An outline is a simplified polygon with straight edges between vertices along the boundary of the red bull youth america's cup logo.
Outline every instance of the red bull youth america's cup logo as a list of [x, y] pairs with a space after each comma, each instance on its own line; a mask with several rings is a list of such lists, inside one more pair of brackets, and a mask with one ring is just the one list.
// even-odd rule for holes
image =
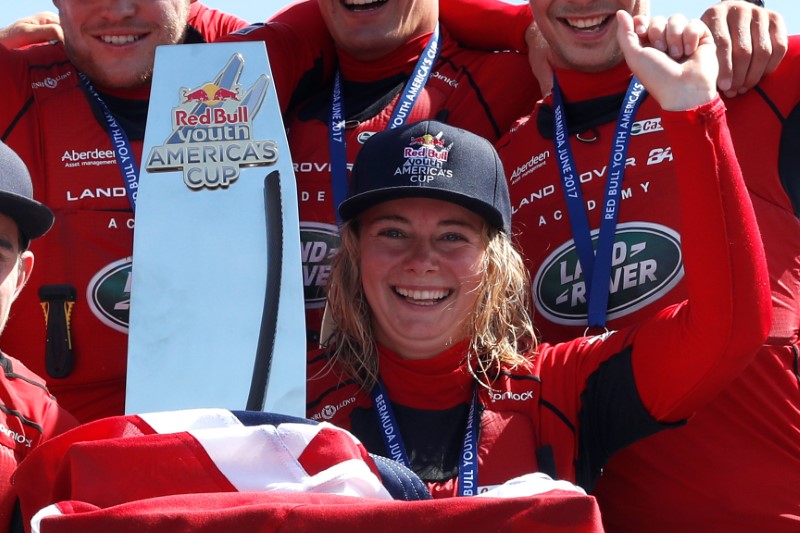
[[436, 136], [427, 134], [411, 139], [410, 146], [406, 147], [404, 151], [404, 157], [409, 158], [429, 158], [435, 161], [447, 161], [449, 154], [449, 147], [446, 147], [441, 132]]
[[434, 135], [426, 134], [410, 139], [409, 144], [403, 149], [403, 164], [395, 170], [394, 175], [415, 185], [425, 185], [439, 178], [452, 178], [452, 170], [444, 168], [447, 161], [452, 144], [447, 144], [443, 138], [443, 132]]
[[171, 110], [172, 131], [163, 145], [154, 147], [148, 155], [146, 169], [150, 172], [183, 170], [185, 184], [192, 189], [227, 187], [239, 177], [241, 167], [272, 165], [278, 160], [278, 149], [275, 141], [253, 139], [252, 120], [258, 112], [269, 84], [267, 76], [261, 75], [251, 87], [244, 92], [239, 82], [244, 66], [244, 61], [240, 54], [234, 54], [215, 79], [193, 88], [180, 88], [178, 106]]

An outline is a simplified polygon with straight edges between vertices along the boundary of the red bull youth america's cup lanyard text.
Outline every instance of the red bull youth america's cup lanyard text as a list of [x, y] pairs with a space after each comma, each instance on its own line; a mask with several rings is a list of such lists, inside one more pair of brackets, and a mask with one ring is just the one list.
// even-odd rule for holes
[[[480, 423], [478, 403], [477, 387], [473, 386], [473, 393], [466, 425], [459, 462], [458, 496], [470, 496], [477, 495], [478, 489], [478, 431]], [[379, 379], [371, 391], [373, 406], [388, 457], [411, 469], [411, 464], [407, 454], [402, 436], [392, 407], [382, 383]]]
[[100, 109], [105, 120], [104, 126], [109, 135], [131, 207], [133, 212], [136, 208], [136, 199], [138, 190], [140, 170], [139, 166], [127, 135], [86, 75], [80, 72], [78, 74], [82, 84], [87, 92], [94, 98]]
[[592, 238], [573, 152], [571, 148], [565, 110], [557, 79], [554, 75], [553, 93], [554, 115], [554, 127], [553, 144], [557, 155], [563, 193], [567, 207], [571, 229], [587, 289], [588, 323], [589, 327], [604, 327], [606, 323], [608, 298], [612, 259], [620, 200], [621, 187], [626, 167], [627, 153], [630, 142], [632, 121], [646, 92], [639, 80], [634, 76], [625, 95], [617, 122], [610, 159], [600, 227], [598, 232], [596, 253], [592, 244]]
[[[347, 161], [345, 138], [345, 126], [346, 122], [342, 86], [341, 74], [338, 69], [335, 75], [331, 103], [331, 110], [329, 118], [329, 143], [334, 210], [337, 221], [341, 226], [341, 220], [338, 213], [338, 206], [346, 199], [348, 188]], [[393, 129], [406, 123], [410, 114], [430, 76], [437, 61], [440, 49], [440, 30], [438, 23], [427, 44], [416, 64], [412, 75], [407, 82], [400, 97], [395, 106], [386, 129]]]

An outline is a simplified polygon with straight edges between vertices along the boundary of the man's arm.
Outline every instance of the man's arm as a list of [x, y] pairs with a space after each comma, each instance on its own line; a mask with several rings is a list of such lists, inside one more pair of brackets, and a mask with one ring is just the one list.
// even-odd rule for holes
[[532, 21], [532, 16], [528, 3], [516, 5], [498, 0], [439, 0], [440, 21], [457, 41], [471, 48], [490, 51], [499, 50], [512, 50], [527, 51], [526, 32]]
[[51, 12], [42, 12], [16, 21], [10, 25], [4, 28], [0, 28], [0, 44], [8, 48], [19, 48], [33, 44], [47, 42], [53, 40], [63, 41], [63, 33], [60, 24], [58, 15]]
[[[63, 33], [58, 15], [51, 12], [42, 12], [19, 20], [4, 28], [0, 28], [0, 43], [7, 48], [19, 48], [30, 45], [42, 43], [54, 40], [63, 41]], [[200, 32], [207, 41], [211, 42], [222, 36], [247, 26], [247, 22], [233, 15], [209, 8], [196, 0], [192, 0], [188, 23]]]
[[787, 30], [782, 16], [776, 12], [763, 8], [764, 3], [760, 0], [749, 0], [749, 4], [742, 0], [725, 0], [709, 8], [701, 18], [710, 28], [715, 41], [720, 69], [718, 80], [718, 87], [728, 98], [743, 93], [755, 86], [764, 76], [774, 71], [788, 50]]
[[188, 24], [197, 29], [207, 42], [213, 42], [221, 37], [245, 27], [249, 24], [246, 21], [235, 16], [218, 10], [209, 8], [201, 3], [193, 0], [191, 6], [188, 20]]
[[335, 45], [323, 18], [317, 2], [313, 0], [307, 0], [290, 5], [277, 13], [264, 24], [255, 24], [224, 37], [221, 42], [264, 41], [266, 46], [282, 113], [286, 111], [300, 84], [314, 85], [315, 91], [323, 81], [332, 77], [336, 53]]
[[669, 422], [684, 419], [731, 381], [748, 363], [769, 332], [771, 320], [770, 292], [765, 257], [755, 216], [736, 157], [725, 119], [725, 110], [715, 91], [717, 63], [711, 33], [700, 21], [687, 22], [684, 17], [672, 17], [666, 27], [673, 26], [677, 34], [665, 39], [684, 53], [675, 59], [652, 47], [643, 47], [629, 15], [620, 11], [616, 16], [620, 24], [618, 35], [628, 65], [665, 111], [663, 122], [672, 142], [680, 202], [681, 236], [688, 301], [684, 305], [665, 309], [636, 330], [633, 353], [634, 377], [643, 403], [657, 420]]
[[[763, 8], [763, 0], [723, 0], [708, 9], [702, 18], [710, 29], [716, 43], [720, 67], [718, 86], [728, 96], [742, 93], [751, 88], [764, 76], [775, 69], [786, 52], [788, 40], [786, 27], [780, 14]], [[528, 52], [532, 69], [540, 84], [543, 94], [548, 94], [552, 86], [552, 76], [546, 64], [547, 46], [532, 21], [532, 16], [527, 5], [512, 6], [500, 0], [440, 0], [440, 18], [451, 33], [466, 46], [484, 50], [515, 49]], [[666, 52], [663, 43], [651, 41], [656, 48]], [[638, 25], [636, 30], [641, 36], [645, 26]], [[521, 41], [520, 27], [527, 28]], [[671, 35], [675, 35], [673, 27]]]

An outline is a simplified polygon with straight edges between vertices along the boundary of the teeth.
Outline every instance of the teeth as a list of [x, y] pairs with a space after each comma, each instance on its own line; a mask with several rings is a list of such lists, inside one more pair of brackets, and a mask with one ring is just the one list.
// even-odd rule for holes
[[351, 7], [359, 9], [375, 7], [385, 3], [388, 0], [343, 0], [343, 4], [347, 7]]
[[121, 36], [123, 35], [105, 35], [100, 37], [101, 40], [107, 44], [121, 45], [131, 43], [136, 41], [140, 38], [139, 36], [129, 35]]
[[577, 19], [573, 19], [567, 18], [566, 20], [569, 25], [575, 28], [582, 29], [590, 28], [601, 25], [609, 17], [603, 16], [598, 16], [600, 17]]
[[394, 290], [400, 295], [411, 300], [419, 302], [425, 301], [434, 302], [442, 299], [446, 297], [450, 294], [450, 291], [444, 290], [410, 290], [398, 287]]

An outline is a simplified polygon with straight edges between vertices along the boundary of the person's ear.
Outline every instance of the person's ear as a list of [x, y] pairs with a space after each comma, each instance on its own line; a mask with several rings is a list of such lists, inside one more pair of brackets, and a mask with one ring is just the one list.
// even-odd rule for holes
[[20, 254], [18, 267], [18, 272], [14, 296], [15, 300], [30, 277], [34, 264], [34, 256], [32, 252], [27, 250]]

